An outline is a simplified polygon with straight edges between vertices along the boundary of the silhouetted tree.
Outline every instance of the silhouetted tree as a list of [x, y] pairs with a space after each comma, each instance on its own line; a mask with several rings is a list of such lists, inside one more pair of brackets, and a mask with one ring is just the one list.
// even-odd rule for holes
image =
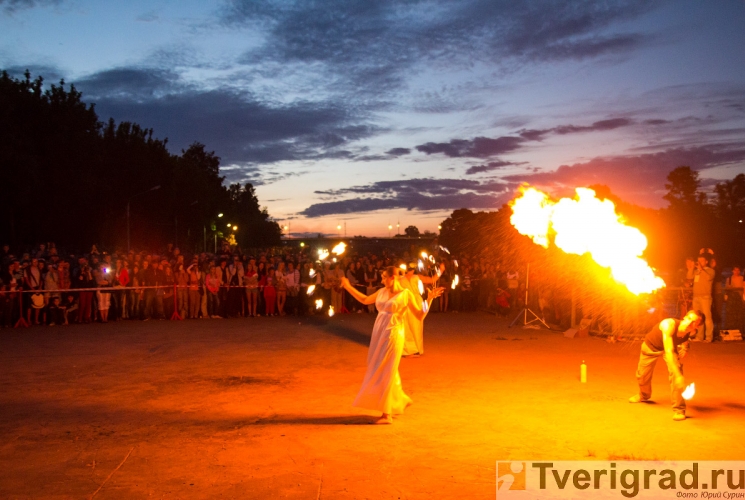
[[169, 153], [166, 140], [153, 138], [154, 131], [131, 122], [116, 123], [113, 118], [104, 124], [99, 121], [94, 106], [83, 103], [81, 94], [71, 85], [67, 90], [64, 81], [46, 88], [41, 77], [32, 80], [28, 70], [23, 79], [11, 78], [6, 71], [0, 74], [0, 164], [3, 177], [0, 186], [0, 239], [18, 245], [50, 240], [75, 249], [87, 249], [91, 243], [122, 248], [126, 246], [126, 207], [129, 200], [132, 247], [158, 248], [171, 241], [194, 250], [203, 248], [205, 236], [212, 238], [219, 229], [215, 224], [218, 213], [232, 213], [236, 221], [248, 229], [242, 241], [247, 244], [273, 244], [280, 241], [265, 209], [260, 208], [252, 186], [228, 188], [223, 185], [224, 177], [220, 176], [220, 158], [196, 141], [179, 155]]

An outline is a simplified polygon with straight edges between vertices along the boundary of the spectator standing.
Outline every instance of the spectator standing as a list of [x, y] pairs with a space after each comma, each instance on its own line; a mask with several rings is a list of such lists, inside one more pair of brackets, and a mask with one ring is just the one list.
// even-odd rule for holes
[[712, 304], [712, 288], [715, 272], [709, 265], [710, 258], [709, 254], [702, 254], [698, 256], [693, 275], [693, 296], [692, 309], [703, 312], [704, 318], [704, 322], [699, 322], [697, 333], [694, 340], [699, 341], [712, 342], [714, 325], [711, 314]]
[[111, 271], [107, 268], [101, 268], [103, 269], [94, 271], [94, 274], [98, 290], [96, 291], [99, 316], [102, 323], [108, 323], [108, 317], [111, 300]]
[[92, 313], [91, 309], [94, 292], [88, 289], [96, 288], [96, 283], [93, 277], [92, 272], [87, 262], [83, 258], [83, 263], [77, 274], [75, 282], [75, 288], [84, 289], [79, 292], [78, 305], [78, 312], [77, 323], [90, 323]]
[[287, 302], [286, 309], [295, 315], [299, 315], [298, 308], [298, 303], [300, 284], [300, 273], [298, 269], [296, 269], [293, 263], [289, 262], [287, 265], [287, 271], [284, 277], [284, 281], [287, 288]]
[[271, 316], [275, 315], [276, 296], [275, 279], [275, 270], [271, 267], [269, 267], [267, 273], [263, 278], [263, 292], [265, 303], [265, 313], [267, 316]]
[[187, 319], [188, 315], [189, 293], [188, 289], [189, 283], [189, 276], [182, 263], [177, 263], [177, 268], [175, 277], [177, 288], [176, 292], [177, 294], [177, 303], [179, 315], [182, 319]]

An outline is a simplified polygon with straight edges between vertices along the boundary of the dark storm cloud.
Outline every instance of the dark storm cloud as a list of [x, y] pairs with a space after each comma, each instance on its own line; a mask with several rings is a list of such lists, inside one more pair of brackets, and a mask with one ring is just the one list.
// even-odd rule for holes
[[506, 166], [516, 165], [522, 163], [518, 163], [506, 161], [495, 161], [482, 165], [478, 165], [469, 167], [465, 173], [468, 175], [472, 175], [480, 173], [487, 172], [505, 167]]
[[[503, 136], [495, 139], [483, 137], [477, 137], [471, 140], [461, 139], [454, 139], [446, 143], [438, 143], [430, 142], [416, 146], [416, 150], [428, 155], [440, 153], [450, 157], [486, 158], [516, 151], [527, 141], [538, 141], [550, 134], [564, 135], [576, 133], [606, 131], [628, 126], [633, 124], [632, 120], [624, 118], [614, 118], [594, 122], [590, 126], [562, 125], [547, 129], [526, 129], [518, 131], [518, 136]], [[478, 169], [468, 173], [475, 173], [489, 169]]]
[[662, 119], [648, 119], [643, 122], [644, 124], [651, 125], [664, 125], [670, 123], [670, 121]]
[[511, 152], [517, 150], [525, 139], [518, 137], [504, 136], [495, 139], [484, 137], [477, 137], [471, 140], [458, 139], [454, 139], [447, 143], [435, 143], [431, 142], [416, 146], [417, 150], [428, 155], [440, 153], [450, 157], [462, 157], [485, 158], [492, 156]]
[[89, 99], [130, 99], [135, 100], [151, 98], [160, 94], [176, 92], [184, 89], [176, 72], [165, 69], [143, 68], [116, 68], [100, 72], [76, 82], [76, 86], [85, 91], [85, 97]]
[[448, 210], [460, 208], [470, 208], [475, 209], [498, 208], [508, 197], [515, 185], [502, 182], [483, 182], [460, 179], [440, 179], [424, 178], [395, 181], [379, 181], [368, 185], [358, 186], [337, 190], [316, 191], [316, 194], [335, 196], [352, 195], [366, 195], [344, 200], [330, 201], [314, 204], [302, 211], [299, 215], [311, 217], [389, 209], [400, 209], [429, 211], [434, 210]]
[[267, 37], [263, 47], [246, 53], [244, 63], [272, 60], [282, 63], [322, 63], [335, 77], [335, 84], [361, 92], [382, 93], [400, 87], [414, 69], [440, 64], [467, 66], [478, 60], [510, 65], [533, 61], [555, 61], [592, 58], [609, 54], [625, 54], [646, 42], [644, 35], [621, 28], [620, 24], [638, 17], [660, 4], [639, 0], [578, 3], [570, 0], [554, 1], [516, 2], [511, 0], [464, 0], [459, 2], [422, 0], [407, 2], [392, 0], [321, 0], [305, 2], [283, 2], [268, 0], [233, 0], [223, 12], [223, 22], [233, 27], [243, 26], [263, 32]]
[[404, 148], [398, 147], [400, 148], [393, 148], [387, 151], [385, 154], [396, 157], [401, 156], [407, 155], [411, 153], [411, 150], [408, 148]]
[[660, 190], [664, 190], [667, 174], [678, 166], [686, 165], [696, 170], [703, 170], [716, 166], [745, 163], [745, 144], [740, 143], [725, 145], [715, 145], [687, 148], [674, 148], [659, 152], [636, 155], [604, 158], [595, 158], [587, 162], [560, 166], [556, 171], [550, 172], [529, 173], [506, 176], [502, 179], [512, 182], [526, 182], [542, 186], [560, 188], [586, 186], [594, 184], [602, 184], [610, 186], [616, 194], [627, 200], [645, 205], [658, 206], [662, 203]]
[[43, 7], [57, 5], [61, 3], [61, 0], [0, 0], [0, 9], [7, 14], [12, 14], [18, 10], [34, 8], [35, 7]]
[[610, 119], [598, 121], [589, 126], [583, 126], [565, 125], [556, 127], [550, 130], [552, 132], [556, 134], [562, 135], [574, 133], [601, 131], [606, 131], [628, 126], [634, 123], [630, 120], [625, 118], [613, 118], [615, 119]]
[[204, 91], [183, 85], [176, 74], [169, 71], [138, 68], [120, 68], [95, 74], [76, 83], [86, 100], [96, 102], [96, 109], [101, 118], [115, 117], [119, 121], [133, 121], [154, 129], [158, 137], [169, 137], [169, 144], [177, 150], [185, 148], [194, 141], [198, 141], [215, 150], [225, 164], [243, 164], [270, 163], [286, 160], [314, 160], [330, 158], [352, 158], [354, 154], [342, 148], [346, 143], [374, 135], [378, 130], [354, 115], [355, 111], [331, 102], [318, 103], [298, 102], [283, 106], [273, 105], [249, 93], [223, 89]]

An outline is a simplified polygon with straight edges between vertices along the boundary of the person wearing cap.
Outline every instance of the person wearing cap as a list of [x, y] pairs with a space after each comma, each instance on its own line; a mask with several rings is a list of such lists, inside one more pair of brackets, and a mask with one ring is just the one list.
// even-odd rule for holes
[[681, 321], [671, 318], [664, 319], [649, 332], [642, 343], [641, 350], [636, 376], [640, 391], [629, 399], [630, 404], [649, 401], [652, 394], [652, 376], [657, 361], [661, 356], [667, 365], [669, 376], [673, 414], [673, 420], [681, 421], [686, 419], [685, 411], [686, 405], [682, 395], [685, 385], [685, 381], [682, 371], [682, 360], [688, 351], [691, 335], [697, 329], [704, 318], [703, 312], [696, 310], [690, 310]]
[[693, 290], [692, 309], [701, 311], [705, 317], [705, 323], [699, 326], [698, 331], [695, 336], [696, 341], [713, 342], [714, 326], [711, 313], [712, 303], [712, 288], [715, 272], [709, 265], [710, 258], [714, 256], [706, 252], [698, 255], [693, 274]]

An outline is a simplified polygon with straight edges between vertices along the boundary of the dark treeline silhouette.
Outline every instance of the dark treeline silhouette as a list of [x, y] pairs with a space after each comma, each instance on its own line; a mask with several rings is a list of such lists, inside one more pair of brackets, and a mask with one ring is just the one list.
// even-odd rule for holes
[[[242, 247], [264, 247], [279, 244], [281, 229], [260, 206], [252, 184], [224, 186], [219, 172], [220, 158], [196, 141], [179, 155], [168, 153], [166, 140], [154, 139], [152, 130], [130, 122], [100, 122], [94, 107], [83, 102], [80, 93], [72, 85], [66, 90], [64, 81], [46, 88], [41, 77], [33, 79], [27, 71], [24, 79], [14, 79], [3, 70], [0, 80], [0, 170], [4, 173], [0, 186], [0, 241], [18, 245], [51, 240], [70, 249], [88, 248], [93, 241], [108, 248], [127, 248], [126, 207], [130, 201], [131, 246], [135, 248], [158, 248], [171, 241], [192, 251], [202, 250], [206, 238], [208, 249], [212, 247], [214, 237], [227, 238], [232, 234]], [[236, 231], [226, 229], [228, 222], [237, 227]]]

